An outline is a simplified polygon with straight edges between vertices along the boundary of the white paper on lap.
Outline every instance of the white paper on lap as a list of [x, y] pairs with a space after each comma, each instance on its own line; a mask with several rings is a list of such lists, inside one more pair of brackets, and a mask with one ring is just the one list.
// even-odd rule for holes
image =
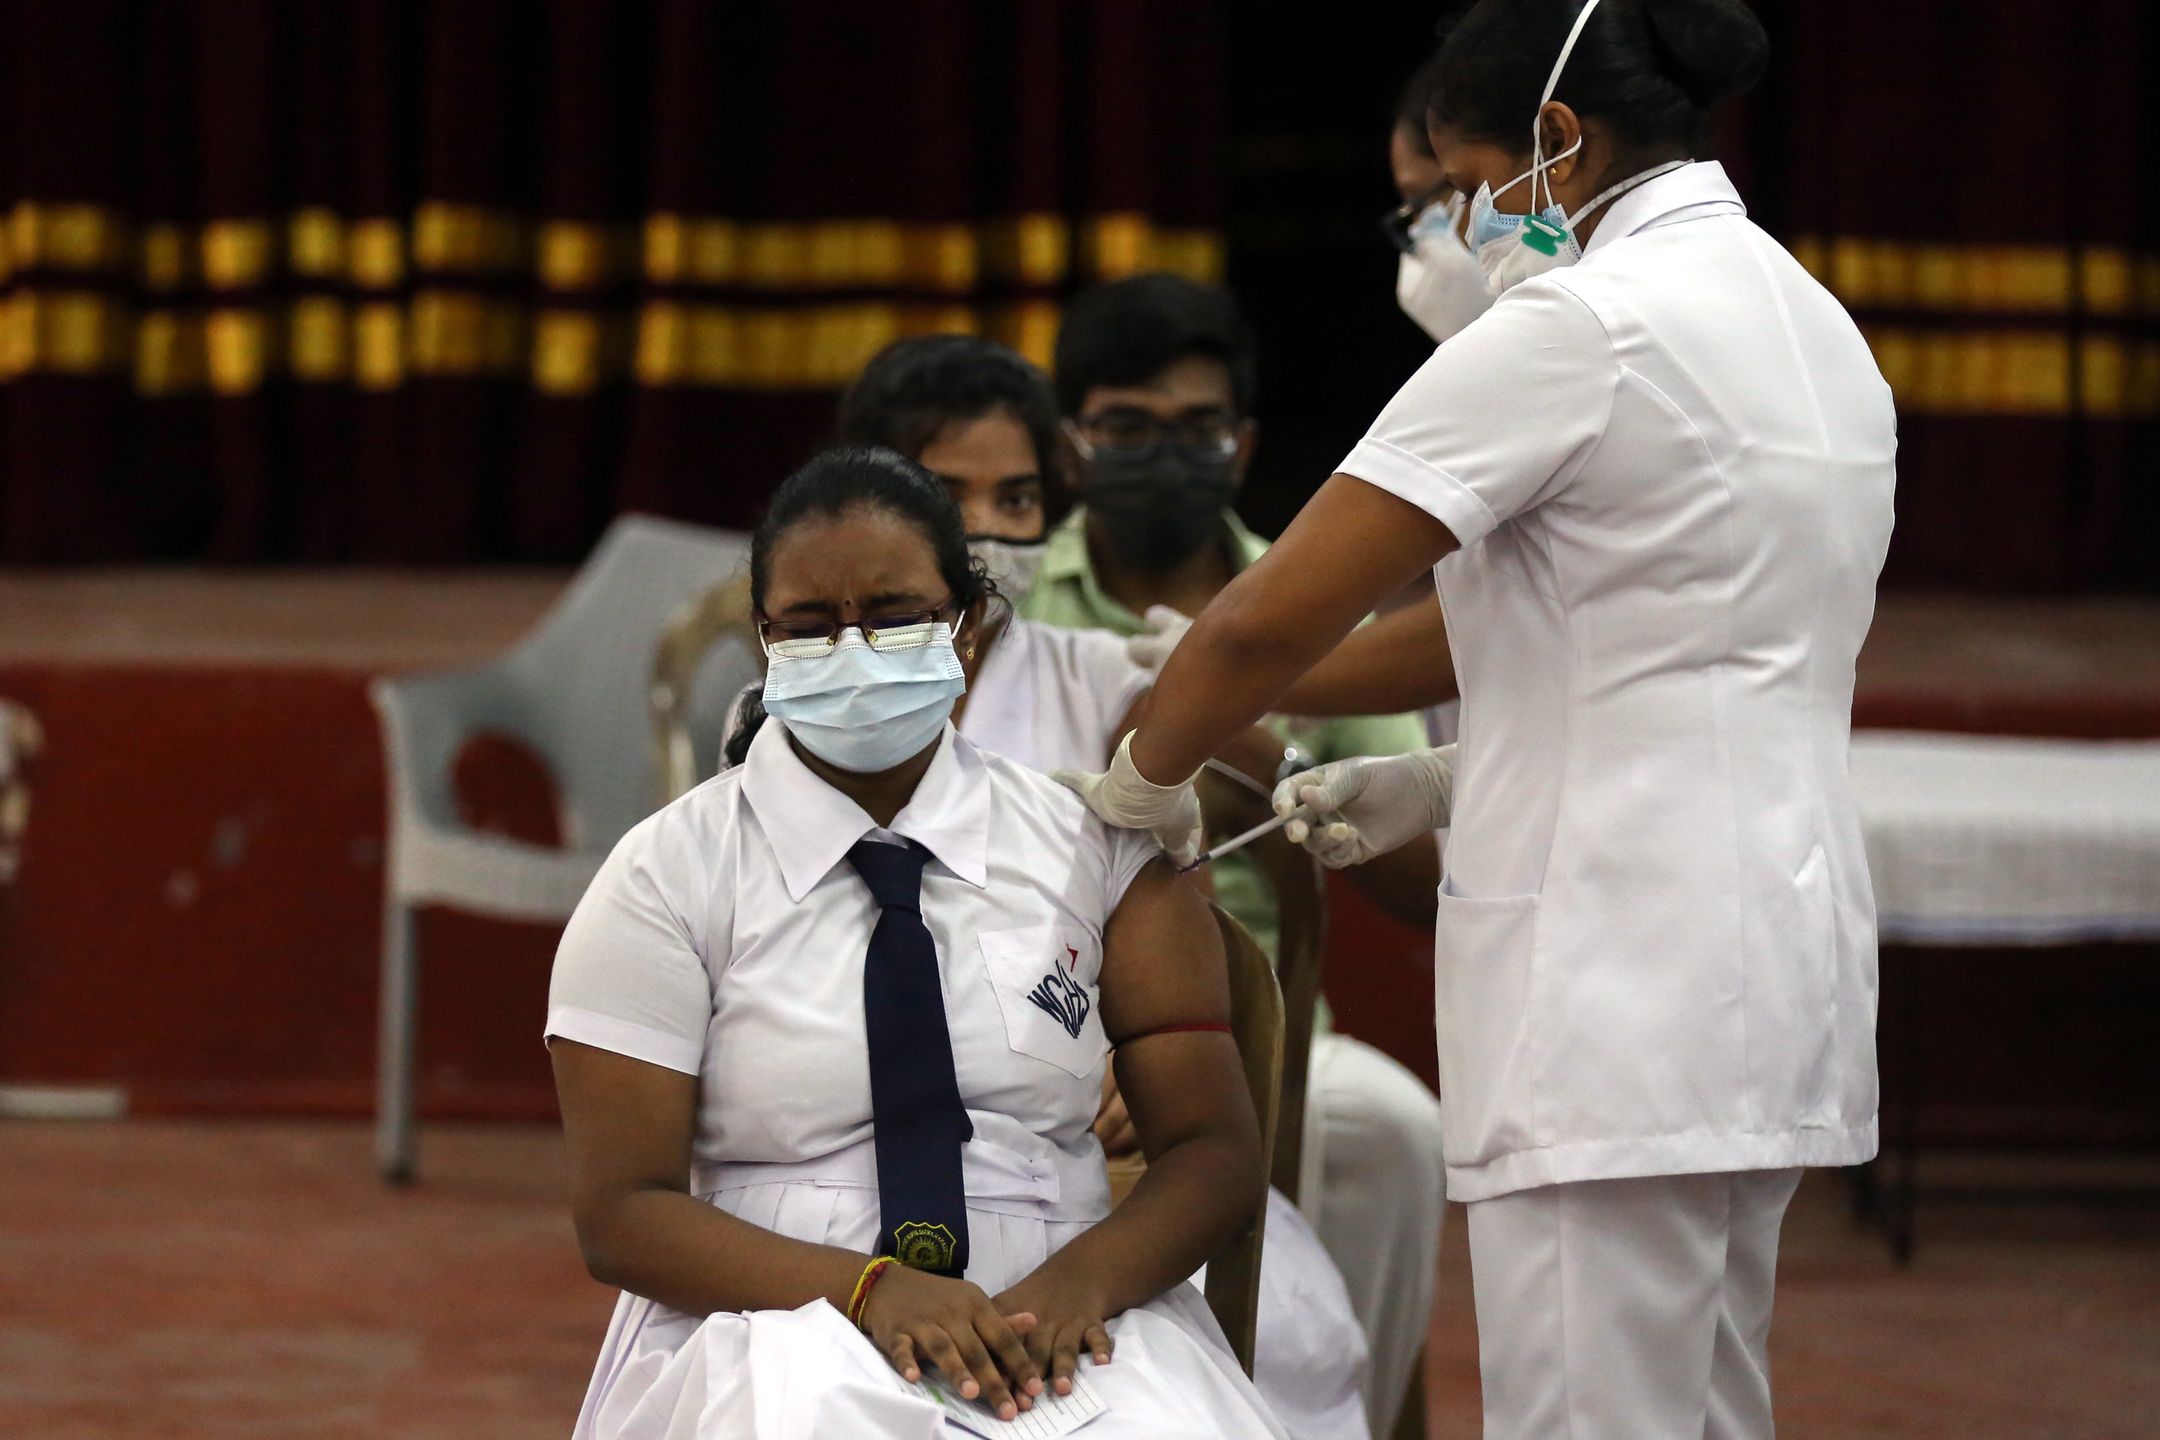
[[1083, 1375], [1073, 1376], [1073, 1392], [1065, 1397], [1047, 1392], [1011, 1421], [1002, 1421], [982, 1401], [965, 1399], [941, 1376], [932, 1376], [915, 1388], [944, 1408], [946, 1427], [991, 1440], [1053, 1440], [1073, 1432], [1104, 1413], [1108, 1408]]

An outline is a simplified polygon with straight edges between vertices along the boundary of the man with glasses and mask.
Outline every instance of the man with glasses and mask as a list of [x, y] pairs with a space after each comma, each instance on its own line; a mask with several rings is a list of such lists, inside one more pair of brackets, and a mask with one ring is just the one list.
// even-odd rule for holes
[[[1052, 534], [1035, 582], [1018, 611], [1046, 624], [1140, 635], [1151, 609], [1196, 614], [1267, 546], [1231, 510], [1254, 445], [1255, 358], [1249, 333], [1229, 292], [1168, 274], [1150, 274], [1096, 287], [1075, 299], [1057, 339], [1054, 377], [1080, 505]], [[1303, 1207], [1344, 1276], [1373, 1357], [1367, 1408], [1376, 1434], [1388, 1434], [1422, 1350], [1439, 1254], [1441, 1158], [1437, 1102], [1414, 1075], [1372, 1047], [1327, 1031], [1323, 1012], [1309, 1079]], [[1404, 753], [1427, 743], [1418, 716], [1271, 721], [1288, 746], [1325, 759]], [[1384, 873], [1359, 876], [1380, 904], [1415, 924], [1431, 925], [1438, 879], [1437, 846], [1430, 842], [1396, 851]], [[1219, 901], [1272, 952], [1278, 930], [1275, 900], [1247, 858], [1232, 854], [1211, 867]]]

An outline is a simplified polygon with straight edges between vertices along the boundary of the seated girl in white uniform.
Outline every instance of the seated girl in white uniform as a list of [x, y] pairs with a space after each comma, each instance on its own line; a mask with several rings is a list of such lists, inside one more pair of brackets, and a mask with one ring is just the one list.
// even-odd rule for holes
[[[770, 655], [766, 708], [744, 761], [637, 826], [613, 852], [570, 922], [556, 962], [547, 1025], [573, 1171], [575, 1225], [592, 1274], [623, 1289], [577, 1426], [579, 1440], [930, 1440], [948, 1412], [910, 1382], [933, 1374], [1004, 1419], [1079, 1387], [1106, 1405], [1090, 1436], [1240, 1437], [1284, 1434], [1237, 1366], [1198, 1293], [1183, 1281], [1261, 1204], [1260, 1144], [1231, 1034], [1224, 960], [1211, 916], [1142, 836], [1105, 829], [1056, 783], [959, 739], [946, 722], [991, 592], [945, 491], [916, 465], [889, 451], [843, 450], [821, 456], [783, 486], [753, 543], [752, 588]], [[1113, 1215], [1092, 1125], [1110, 1050], [1150, 1167]]]
[[[837, 437], [842, 443], [885, 445], [919, 461], [943, 482], [961, 509], [972, 549], [985, 561], [1008, 602], [1024, 595], [1043, 547], [1058, 411], [1047, 378], [1016, 353], [989, 340], [968, 336], [926, 336], [897, 341], [875, 357], [841, 402]], [[1047, 626], [1011, 617], [1003, 603], [988, 616], [972, 654], [963, 659], [968, 686], [953, 720], [963, 738], [1039, 771], [1099, 769], [1135, 722], [1152, 678], [1128, 657], [1123, 639], [1107, 632]], [[1280, 1191], [1270, 1190], [1254, 1378], [1264, 1398], [1296, 1440], [1364, 1440], [1371, 1434], [1367, 1415], [1368, 1348], [1342, 1275], [1307, 1221]], [[1281, 742], [1257, 727], [1227, 759], [1267, 788], [1282, 754]], [[1096, 1132], [1112, 1155], [1138, 1147], [1124, 1101], [1112, 1086]], [[1407, 1262], [1431, 1264], [1422, 1250]]]

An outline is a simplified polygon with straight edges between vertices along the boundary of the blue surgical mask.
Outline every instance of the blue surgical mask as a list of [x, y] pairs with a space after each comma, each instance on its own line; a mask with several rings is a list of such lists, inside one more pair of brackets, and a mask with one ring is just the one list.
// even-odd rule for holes
[[1488, 284], [1495, 295], [1534, 275], [1578, 261], [1581, 251], [1575, 240], [1564, 207], [1553, 201], [1536, 215], [1537, 224], [1526, 230], [1533, 217], [1528, 214], [1506, 214], [1496, 210], [1495, 197], [1531, 180], [1534, 195], [1543, 170], [1581, 148], [1579, 137], [1574, 148], [1548, 160], [1541, 159], [1533, 168], [1495, 191], [1488, 184], [1480, 186], [1471, 202], [1467, 244], [1486, 275]]
[[926, 625], [920, 638], [888, 630], [874, 648], [857, 628], [844, 629], [830, 652], [789, 656], [781, 646], [769, 652], [764, 708], [813, 754], [838, 768], [858, 773], [874, 773], [895, 768], [936, 741], [966, 683], [949, 624]]

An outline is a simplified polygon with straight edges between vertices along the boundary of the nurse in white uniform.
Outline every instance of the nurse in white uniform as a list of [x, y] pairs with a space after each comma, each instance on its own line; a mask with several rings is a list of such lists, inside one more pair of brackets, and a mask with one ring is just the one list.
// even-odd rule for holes
[[[1097, 769], [1136, 722], [1153, 677], [1128, 658], [1124, 639], [1104, 631], [1048, 626], [1010, 616], [1046, 549], [1046, 493], [1058, 410], [1047, 377], [1003, 345], [973, 336], [939, 335], [900, 340], [876, 355], [841, 402], [838, 438], [844, 444], [884, 444], [925, 465], [946, 487], [961, 511], [971, 549], [985, 564], [1001, 595], [964, 662], [968, 688], [955, 707], [954, 727], [968, 741], [1041, 772]], [[1366, 1398], [1374, 1368], [1346, 1280], [1299, 1209], [1270, 1188], [1253, 1379], [1294, 1440], [1370, 1440]], [[1412, 1216], [1356, 1217], [1385, 1254], [1374, 1257], [1388, 1292], [1407, 1291], [1407, 1309], [1429, 1314], [1439, 1228], [1436, 1199], [1378, 1187], [1377, 1196], [1332, 1196], [1339, 1209], [1366, 1203], [1410, 1209]], [[1383, 1392], [1392, 1406], [1423, 1348], [1424, 1326], [1398, 1324], [1390, 1335]], [[1281, 756], [1281, 742], [1257, 726], [1231, 748], [1234, 762], [1270, 783]], [[1128, 1154], [1135, 1145], [1127, 1108], [1115, 1090], [1095, 1129], [1111, 1155]], [[1388, 1132], [1392, 1153], [1369, 1169], [1395, 1168], [1408, 1186], [1438, 1171], [1436, 1140], [1429, 1167], [1401, 1154], [1400, 1133]], [[1307, 1112], [1306, 1154], [1321, 1156], [1331, 1093], [1322, 1087]], [[1345, 1036], [1315, 1036], [1315, 1068], [1359, 1045]], [[1411, 1077], [1412, 1104], [1432, 1108], [1431, 1096]], [[731, 736], [728, 759], [739, 764], [746, 745]], [[1419, 1244], [1395, 1243], [1406, 1228]], [[1356, 1072], [1354, 1055], [1340, 1069]]]
[[[1005, 1420], [1080, 1386], [1108, 1407], [1088, 1428], [1099, 1436], [1283, 1437], [1186, 1277], [1261, 1203], [1260, 1145], [1233, 1041], [1221, 945], [1203, 904], [1145, 836], [1106, 828], [1052, 781], [957, 738], [947, 721], [985, 595], [949, 498], [924, 471], [889, 451], [841, 450], [819, 457], [783, 487], [753, 545], [753, 584], [771, 658], [763, 723], [746, 760], [634, 828], [603, 867], [564, 934], [546, 1022], [572, 1160], [574, 1217], [590, 1270], [623, 1289], [577, 1427], [580, 1440], [924, 1440], [947, 1433], [946, 1411], [910, 1383], [934, 1371]], [[1113, 1215], [1092, 1123], [1111, 1050], [1151, 1164]]]
[[1287, 782], [1277, 799], [1329, 863], [1348, 864], [1453, 819], [1437, 929], [1439, 1048], [1450, 1195], [1467, 1202], [1489, 1437], [1768, 1437], [1772, 1427], [1766, 1352], [1779, 1224], [1802, 1167], [1862, 1162], [1876, 1152], [1874, 910], [1846, 767], [1853, 678], [1891, 528], [1895, 440], [1892, 399], [1858, 330], [1834, 299], [1757, 226], [1718, 165], [1697, 161], [1709, 103], [1753, 80], [1767, 57], [1762, 27], [1737, 0], [1482, 0], [1444, 47], [1430, 119], [1436, 158], [1471, 203], [1470, 235], [1499, 299], [1430, 357], [1277, 544], [1202, 615], [1165, 666], [1142, 727], [1084, 792], [1103, 817], [1189, 844], [1192, 772], [1221, 736], [1249, 722], [1393, 587], [1435, 563], [1464, 705], [1458, 751], [1346, 762]]

